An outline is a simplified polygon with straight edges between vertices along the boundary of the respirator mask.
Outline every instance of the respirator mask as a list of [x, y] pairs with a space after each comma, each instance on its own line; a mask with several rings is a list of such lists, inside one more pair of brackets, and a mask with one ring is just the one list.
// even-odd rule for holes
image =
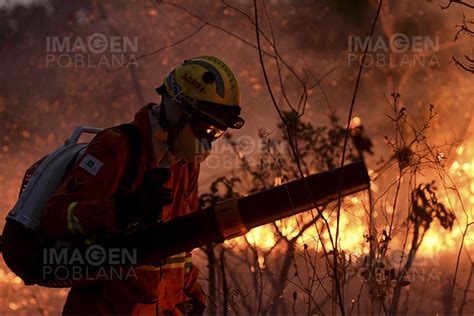
[[176, 98], [172, 98], [164, 94], [161, 109], [160, 117], [166, 120], [162, 125], [164, 124], [168, 133], [168, 145], [172, 153], [180, 160], [185, 162], [200, 163], [204, 161], [209, 155], [212, 149], [212, 143], [223, 135], [225, 131], [209, 122], [206, 116], [194, 111], [183, 102]]

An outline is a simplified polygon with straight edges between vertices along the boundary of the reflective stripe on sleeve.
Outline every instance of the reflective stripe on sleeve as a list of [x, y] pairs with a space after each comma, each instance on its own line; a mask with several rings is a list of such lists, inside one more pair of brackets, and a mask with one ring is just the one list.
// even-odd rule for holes
[[157, 271], [161, 270], [163, 271], [167, 271], [175, 269], [184, 269], [186, 275], [191, 271], [193, 265], [191, 256], [184, 253], [180, 253], [180, 254], [169, 257], [166, 259], [163, 265], [159, 266], [144, 265], [139, 267], [138, 269], [145, 270], [152, 270]]
[[68, 230], [73, 234], [79, 234], [83, 233], [83, 230], [77, 218], [74, 214], [73, 212], [78, 202], [73, 202], [69, 204], [67, 211], [67, 220]]

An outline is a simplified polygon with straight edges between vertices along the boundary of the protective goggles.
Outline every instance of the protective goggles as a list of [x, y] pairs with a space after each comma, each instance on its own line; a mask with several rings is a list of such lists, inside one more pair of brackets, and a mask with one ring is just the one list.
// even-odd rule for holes
[[[201, 100], [196, 100], [192, 98], [179, 89], [177, 89], [173, 98], [173, 100], [181, 104], [186, 111], [195, 116], [201, 117], [211, 125], [225, 131], [227, 128], [240, 129], [245, 123], [244, 119], [239, 116], [241, 111], [240, 106], [236, 105], [229, 106]], [[155, 90], [161, 95], [165, 94], [169, 95], [164, 84]]]
[[220, 128], [205, 121], [201, 118], [191, 115], [189, 119], [189, 123], [194, 134], [196, 138], [201, 139], [205, 139], [211, 142], [215, 141], [222, 136], [226, 132]]

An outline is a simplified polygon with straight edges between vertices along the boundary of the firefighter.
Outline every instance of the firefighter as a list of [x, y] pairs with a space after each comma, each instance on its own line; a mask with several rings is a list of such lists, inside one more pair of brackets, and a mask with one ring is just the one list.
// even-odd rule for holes
[[[197, 185], [200, 163], [209, 155], [212, 145], [229, 128], [241, 128], [244, 122], [240, 115], [240, 93], [237, 80], [230, 68], [218, 58], [210, 56], [200, 56], [185, 61], [165, 77], [163, 84], [155, 90], [161, 97], [161, 104], [150, 104], [139, 110], [131, 124], [140, 132], [140, 153], [132, 180], [124, 183], [123, 178], [130, 175], [130, 162], [134, 155], [130, 141], [121, 131], [113, 128], [107, 129], [96, 136], [47, 204], [41, 227], [42, 232], [52, 238], [60, 240], [72, 240], [92, 237], [102, 233], [119, 231], [132, 222], [144, 222], [156, 218], [166, 221], [197, 210]], [[114, 279], [94, 285], [71, 288], [63, 310], [63, 314], [130, 314], [135, 315], [174, 314], [201, 314], [204, 310], [205, 297], [197, 280], [199, 271], [192, 265], [190, 253], [183, 253], [167, 259], [165, 264], [157, 266], [142, 266], [134, 269], [135, 277], [123, 280]], [[169, 177], [164, 186], [145, 181], [146, 175], [152, 170], [158, 170], [163, 180]], [[156, 203], [155, 214], [150, 214], [142, 205]]]

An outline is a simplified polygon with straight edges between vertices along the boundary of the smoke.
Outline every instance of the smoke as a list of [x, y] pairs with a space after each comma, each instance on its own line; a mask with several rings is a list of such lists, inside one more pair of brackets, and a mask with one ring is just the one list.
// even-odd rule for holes
[[[105, 127], [132, 120], [134, 113], [147, 102], [160, 102], [154, 90], [161, 82], [164, 75], [185, 59], [195, 55], [210, 54], [219, 56], [235, 70], [241, 85], [243, 115], [248, 123], [243, 129], [234, 133], [235, 137], [256, 138], [258, 128], [274, 131], [277, 117], [268, 95], [255, 48], [244, 42], [255, 43], [255, 30], [247, 17], [217, 1], [175, 1], [181, 8], [163, 3], [143, 0], [127, 1], [67, 1], [51, 0], [44, 5], [10, 6], [0, 11], [0, 56], [2, 63], [0, 79], [0, 212], [5, 215], [16, 201], [21, 179], [28, 166], [63, 143], [70, 135], [74, 127], [82, 125]], [[372, 64], [365, 68], [355, 110], [375, 145], [373, 163], [388, 153], [382, 137], [392, 133], [386, 115], [389, 110], [386, 98], [394, 91], [402, 94], [401, 105], [420, 120], [426, 117], [429, 104], [434, 104], [440, 118], [433, 123], [432, 139], [444, 142], [471, 137], [472, 95], [473, 78], [451, 64], [451, 56], [472, 53], [472, 44], [465, 40], [453, 42], [455, 26], [461, 18], [462, 9], [442, 11], [435, 2], [394, 0], [385, 2], [375, 36], [383, 43], [388, 43], [394, 34], [404, 34], [412, 43], [407, 52], [401, 54], [382, 50], [370, 51]], [[293, 71], [309, 86], [326, 74], [320, 85], [324, 91], [316, 86], [312, 89], [304, 119], [318, 125], [326, 123], [331, 110], [345, 120], [352, 95], [358, 66], [358, 59], [350, 62], [349, 37], [366, 37], [375, 11], [374, 1], [330, 1], [305, 1], [275, 0], [266, 2], [279, 53], [292, 68], [282, 67], [282, 81], [289, 100], [296, 104], [302, 91]], [[82, 40], [86, 47], [52, 54], [47, 49], [48, 38]], [[203, 191], [216, 176], [228, 173], [229, 169], [218, 165], [203, 169], [200, 184]], [[112, 51], [111, 44], [113, 36], [138, 41], [138, 51]], [[266, 57], [271, 83], [281, 104], [285, 104], [274, 61]], [[95, 34], [102, 34], [110, 44], [104, 53], [94, 54], [87, 45], [88, 40]], [[420, 37], [439, 41], [439, 47], [434, 51], [414, 52], [413, 40]], [[252, 17], [252, 2], [241, 0], [230, 3]], [[414, 56], [434, 56], [438, 62], [418, 61]], [[269, 22], [262, 16], [262, 30], [270, 34]], [[272, 52], [268, 44], [263, 40], [263, 49]], [[180, 41], [202, 27], [195, 35], [184, 41]], [[130, 61], [131, 56], [135, 57], [136, 63]], [[240, 38], [229, 36], [228, 31]]]

